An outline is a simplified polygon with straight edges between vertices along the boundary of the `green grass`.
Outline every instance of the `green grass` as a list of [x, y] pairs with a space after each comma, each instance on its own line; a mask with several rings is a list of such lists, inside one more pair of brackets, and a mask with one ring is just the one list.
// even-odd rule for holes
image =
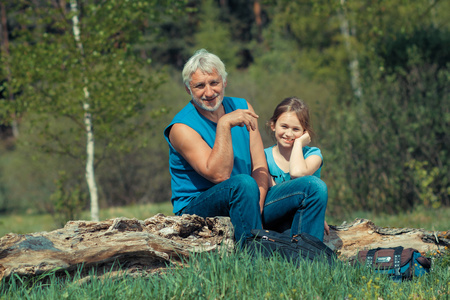
[[259, 257], [253, 258], [242, 252], [225, 255], [221, 253], [206, 253], [192, 255], [184, 265], [168, 269], [164, 272], [146, 277], [133, 277], [128, 275], [97, 277], [93, 271], [88, 281], [80, 281], [79, 275], [63, 279], [52, 274], [45, 280], [34, 281], [22, 279], [16, 277], [2, 283], [0, 289], [0, 299], [448, 299], [450, 285], [450, 259], [435, 261], [432, 272], [421, 277], [399, 283], [395, 283], [386, 276], [374, 273], [371, 269], [352, 266], [342, 263], [331, 268], [322, 263], [303, 263], [297, 268], [277, 257], [269, 259]]
[[[448, 248], [441, 257], [434, 260], [432, 273], [397, 284], [386, 277], [366, 269], [340, 264], [330, 269], [326, 265], [304, 263], [298, 269], [276, 257], [269, 259], [259, 258], [253, 259], [241, 252], [229, 254], [207, 253], [193, 255], [184, 265], [169, 268], [164, 272], [145, 277], [136, 277], [125, 275], [96, 276], [95, 271], [91, 271], [90, 281], [81, 281], [79, 275], [60, 277], [54, 273], [32, 279], [13, 277], [0, 284], [0, 299], [182, 299], [413, 299], [450, 299], [450, 256]], [[380, 226], [423, 228], [429, 230], [449, 230], [448, 222], [449, 208], [437, 210], [418, 210], [394, 216], [384, 215], [375, 215], [365, 212], [356, 212], [345, 220], [337, 218], [326, 218], [330, 224], [339, 225], [344, 221], [351, 222], [357, 217], [370, 219]], [[0, 234], [7, 232], [26, 233], [54, 229], [58, 228], [50, 215], [10, 215], [1, 217]], [[142, 220], [160, 212], [168, 215], [172, 215], [170, 202], [158, 204], [111, 208], [100, 211], [101, 219], [120, 217], [136, 218]], [[89, 220], [89, 213], [85, 212], [81, 218]]]
[[[400, 227], [421, 228], [440, 231], [450, 230], [450, 221], [448, 217], [450, 214], [450, 208], [442, 208], [438, 209], [417, 209], [411, 212], [395, 215], [387, 215], [385, 214], [375, 215], [369, 212], [354, 212], [345, 218], [331, 217], [327, 217], [327, 222], [332, 225], [340, 225], [343, 221], [351, 222], [356, 218], [364, 218], [372, 220], [376, 225], [386, 227]], [[17, 233], [21, 234], [44, 231], [50, 231], [63, 227], [55, 222], [50, 214], [29, 214], [25, 213], [23, 214], [18, 214], [0, 215], [0, 237], [8, 233]], [[114, 207], [100, 210], [100, 219], [103, 220], [119, 217], [136, 218], [140, 220], [144, 220], [158, 213], [162, 213], [166, 215], [172, 215], [172, 207], [170, 202], [165, 202], [161, 203], [149, 204], [123, 207]], [[89, 212], [83, 212], [80, 219], [89, 220], [90, 218]]]

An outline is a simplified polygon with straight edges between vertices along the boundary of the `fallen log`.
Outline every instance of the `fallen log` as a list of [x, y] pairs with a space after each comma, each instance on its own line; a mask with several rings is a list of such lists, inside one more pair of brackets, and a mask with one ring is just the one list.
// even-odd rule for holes
[[49, 232], [41, 232], [23, 235], [19, 234], [8, 234], [0, 239], [0, 279], [16, 274], [20, 276], [36, 276], [57, 269], [61, 272], [67, 271], [71, 273], [81, 268], [88, 270], [94, 267], [100, 271], [104, 269], [109, 270], [114, 265], [132, 272], [143, 270], [150, 272], [178, 262], [195, 252], [214, 251], [224, 246], [233, 248], [233, 229], [229, 218], [219, 217], [204, 219], [194, 215], [185, 215], [181, 217], [158, 215], [142, 221], [136, 219], [118, 218], [99, 222], [83, 221], [70, 221], [61, 229]]
[[414, 248], [424, 254], [428, 252], [434, 252], [450, 245], [450, 230], [444, 231], [428, 231], [423, 229], [407, 228], [389, 228], [376, 226], [372, 221], [365, 219], [355, 219], [355, 221], [349, 224], [345, 223], [339, 226], [330, 226], [330, 235], [324, 237], [324, 242], [332, 249], [338, 253], [340, 259], [350, 259], [354, 257], [359, 250], [364, 250], [381, 247], [386, 248], [391, 247], [402, 246], [405, 248]]
[[[88, 270], [95, 268], [98, 272], [111, 271], [113, 266], [132, 274], [142, 275], [157, 271], [178, 263], [193, 253], [215, 251], [223, 248], [227, 251], [234, 251], [234, 230], [228, 217], [202, 218], [196, 215], [170, 216], [159, 214], [143, 221], [135, 219], [119, 218], [97, 222], [85, 221], [69, 221], [64, 228], [52, 231], [27, 234], [8, 234], [0, 239], [0, 280], [15, 274], [19, 276], [35, 276], [57, 270], [60, 274], [73, 273], [78, 270]], [[325, 243], [339, 254], [340, 259], [348, 259], [356, 255], [357, 250], [380, 247], [402, 246], [415, 248], [422, 252], [435, 251], [450, 244], [450, 232], [431, 232], [420, 229], [400, 228], [383, 228], [375, 226], [370, 220], [356, 219], [353, 223], [331, 226], [330, 235], [325, 237]]]

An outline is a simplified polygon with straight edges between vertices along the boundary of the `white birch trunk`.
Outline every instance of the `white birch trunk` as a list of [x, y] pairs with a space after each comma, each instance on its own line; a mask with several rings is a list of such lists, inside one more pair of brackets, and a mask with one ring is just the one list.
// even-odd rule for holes
[[343, 36], [345, 45], [350, 58], [350, 64], [349, 64], [351, 79], [351, 85], [355, 96], [359, 99], [362, 95], [362, 89], [360, 83], [359, 63], [357, 57], [356, 51], [353, 50], [350, 39], [350, 33], [348, 21], [346, 15], [345, 0], [341, 0], [341, 10], [338, 12], [340, 20], [340, 26], [341, 32]]
[[[86, 150], [87, 157], [86, 164], [86, 178], [89, 190], [90, 198], [91, 220], [94, 221], [99, 221], [99, 215], [98, 192], [95, 179], [94, 168], [94, 135], [91, 114], [89, 111], [90, 106], [89, 101], [90, 97], [87, 85], [87, 78], [85, 78], [85, 86], [83, 87], [84, 97], [84, 102], [83, 106], [84, 112], [84, 121], [87, 139]], [[83, 46], [80, 39], [80, 35], [79, 22], [77, 13], [78, 9], [76, 0], [70, 0], [71, 11], [75, 13], [73, 17], [72, 16], [74, 37], [81, 56], [82, 61], [84, 55]]]

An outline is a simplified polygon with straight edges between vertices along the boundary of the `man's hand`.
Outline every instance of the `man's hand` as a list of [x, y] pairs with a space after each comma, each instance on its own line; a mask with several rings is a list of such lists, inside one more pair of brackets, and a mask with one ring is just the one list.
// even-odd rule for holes
[[257, 126], [257, 119], [260, 117], [255, 113], [248, 109], [239, 109], [224, 115], [219, 119], [218, 126], [226, 126], [230, 128], [237, 126], [241, 127], [246, 126], [248, 131], [252, 131], [256, 130]]

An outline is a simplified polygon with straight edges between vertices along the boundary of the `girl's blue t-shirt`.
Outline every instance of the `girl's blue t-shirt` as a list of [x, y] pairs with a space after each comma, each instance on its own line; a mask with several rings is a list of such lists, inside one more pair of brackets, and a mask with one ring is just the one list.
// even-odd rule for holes
[[[272, 146], [265, 149], [265, 153], [268, 166], [269, 172], [277, 185], [283, 182], [288, 181], [291, 179], [289, 172], [285, 172], [279, 168], [274, 159], [273, 154], [273, 148], [275, 145]], [[323, 158], [320, 149], [316, 147], [305, 146], [302, 150], [303, 150], [303, 155], [305, 159], [312, 155], [318, 155], [322, 160], [322, 162], [319, 169], [312, 175], [320, 178], [321, 168], [323, 166]]]

